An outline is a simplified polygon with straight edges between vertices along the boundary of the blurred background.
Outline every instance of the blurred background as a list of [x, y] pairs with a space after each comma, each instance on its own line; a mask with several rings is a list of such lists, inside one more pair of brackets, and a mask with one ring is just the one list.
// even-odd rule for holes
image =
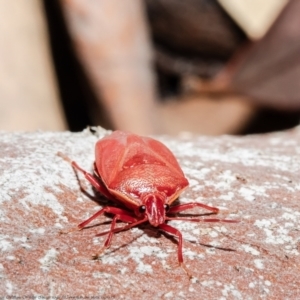
[[79, 131], [90, 125], [99, 125], [109, 129], [120, 129], [142, 134], [168, 134], [175, 135], [181, 132], [189, 132], [209, 135], [261, 133], [292, 128], [300, 123], [300, 1], [296, 0], [129, 0], [124, 1], [116, 0], [43, 0], [0, 0], [0, 130], [64, 130]]

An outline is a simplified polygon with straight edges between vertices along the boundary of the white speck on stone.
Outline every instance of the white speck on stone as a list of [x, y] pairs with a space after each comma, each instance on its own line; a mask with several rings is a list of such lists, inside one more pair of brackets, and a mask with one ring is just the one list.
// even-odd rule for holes
[[263, 219], [261, 220], [256, 220], [254, 224], [256, 226], [260, 228], [261, 229], [268, 227], [272, 226], [271, 225], [271, 224], [275, 224], [276, 223], [275, 219], [274, 221], [270, 219]]
[[254, 264], [257, 269], [264, 269], [264, 265], [262, 260], [260, 259], [254, 259]]
[[222, 193], [219, 197], [220, 200], [230, 201], [234, 199], [234, 193], [230, 191], [226, 194], [224, 193]]
[[39, 261], [41, 264], [40, 268], [44, 271], [48, 271], [51, 267], [54, 263], [55, 264], [58, 254], [58, 250], [57, 252], [54, 248], [52, 248], [48, 250], [43, 258], [39, 259]]
[[246, 200], [251, 202], [255, 200], [255, 195], [254, 197], [255, 191], [253, 190], [245, 187], [241, 187], [239, 191], [239, 192], [244, 198]]
[[[199, 223], [194, 222], [178, 221], [173, 221], [173, 220], [169, 222], [169, 224], [179, 230], [182, 234], [184, 239], [187, 240], [194, 242], [198, 242], [201, 237], [201, 226], [200, 228]], [[196, 230], [195, 232], [194, 234], [194, 230]], [[200, 229], [200, 233], [199, 235], [199, 231]]]
[[218, 232], [214, 231], [212, 231], [208, 234], [213, 238], [219, 237], [218, 236]]
[[247, 236], [250, 237], [254, 237], [255, 235], [255, 233], [248, 233]]
[[189, 182], [189, 187], [199, 186], [197, 185], [199, 185], [199, 181], [194, 179], [190, 179]]
[[256, 256], [260, 254], [260, 252], [254, 248], [248, 245], [241, 245], [241, 249], [242, 247], [246, 253], [251, 253], [251, 254]]
[[216, 179], [217, 182], [214, 185], [219, 189], [227, 190], [231, 188], [232, 183], [236, 182], [236, 176], [234, 175], [233, 174], [231, 170], [226, 170], [222, 172]]
[[208, 254], [215, 254], [216, 253], [216, 249], [212, 247], [213, 248], [208, 248], [204, 251]]
[[238, 290], [237, 291], [236, 289], [232, 291], [232, 295], [234, 296], [234, 299], [243, 299], [243, 298], [241, 294]]
[[184, 257], [190, 260], [199, 259], [204, 259], [205, 256], [200, 252], [200, 253], [193, 251], [190, 250], [185, 248], [183, 251], [184, 253], [183, 252]]
[[32, 248], [32, 246], [26, 243], [21, 243], [21, 245], [23, 248], [30, 249]]
[[222, 204], [225, 206], [222, 206], [218, 205], [218, 209], [219, 207], [220, 212], [223, 211], [229, 211], [229, 210], [224, 204], [224, 203]]
[[222, 286], [222, 283], [218, 281], [215, 281], [216, 286], [220, 286], [218, 287]]
[[195, 192], [198, 192], [204, 189], [204, 186], [199, 184], [198, 185], [194, 185], [196, 186], [191, 187], [191, 190]]
[[27, 237], [25, 236], [21, 237], [15, 237], [13, 238], [14, 242], [21, 242], [25, 243], [27, 241]]
[[[149, 243], [153, 244], [157, 244], [160, 242], [156, 239], [158, 238], [151, 237], [146, 234], [143, 234], [137, 239], [138, 243], [145, 244], [149, 244]], [[143, 233], [140, 229], [136, 228], [133, 228], [132, 231], [134, 233], [139, 234]]]
[[12, 244], [7, 240], [10, 237], [7, 235], [0, 235], [0, 250], [3, 252], [12, 250], [13, 248]]
[[198, 283], [199, 279], [198, 281], [198, 278], [194, 277], [192, 277], [190, 281], [192, 283], [194, 283], [192, 284]]
[[266, 286], [271, 286], [272, 284], [269, 280], [265, 280], [265, 282], [264, 282]]
[[184, 167], [182, 167], [184, 173], [189, 175], [189, 179], [188, 177], [189, 182], [193, 179], [198, 182], [196, 183], [195, 181], [195, 186], [198, 185], [199, 184], [199, 180], [202, 181], [206, 178], [205, 177], [206, 173], [202, 171], [204, 170], [202, 169], [198, 170], [197, 168], [196, 170], [194, 166], [190, 167], [192, 168]]
[[151, 273], [153, 273], [153, 270], [151, 265], [142, 263], [139, 263], [136, 269], [136, 271], [142, 274]]
[[206, 287], [213, 286], [215, 282], [214, 280], [204, 280], [206, 281], [202, 281], [201, 284], [201, 285]]
[[6, 259], [12, 261], [16, 259], [16, 257], [12, 255], [8, 255], [10, 256], [6, 256]]
[[290, 250], [286, 250], [285, 252], [290, 255], [295, 255], [296, 256], [300, 255], [299, 251], [296, 249], [292, 249]]
[[85, 201], [84, 200], [82, 197], [78, 197], [77, 196], [76, 201], [81, 203]]
[[299, 214], [297, 217], [296, 214], [289, 213], [285, 212], [284, 214], [283, 212], [282, 218], [286, 220], [291, 220], [297, 222], [295, 221], [299, 220]]
[[73, 253], [78, 254], [79, 252], [76, 247], [72, 247], [72, 249]]
[[116, 265], [124, 261], [126, 261], [129, 259], [122, 257], [124, 256], [116, 255], [110, 255], [103, 254], [100, 258], [102, 263], [105, 264], [112, 265]]
[[[64, 228], [65, 227], [61, 224], [57, 222], [54, 224], [54, 227], [60, 229]], [[63, 219], [63, 218], [62, 217], [62, 219]]]
[[289, 222], [285, 222], [287, 223], [284, 223], [284, 227], [286, 227], [290, 228], [295, 226], [294, 223]]
[[41, 228], [29, 229], [29, 231], [30, 233], [43, 235], [45, 232], [45, 228], [39, 227]]
[[2, 281], [5, 276], [3, 270], [4, 270], [4, 266], [0, 263], [0, 278]]
[[[294, 213], [298, 215], [300, 215], [300, 212], [294, 210], [294, 209], [287, 207], [282, 207], [282, 210], [290, 213]], [[286, 198], [285, 198], [286, 200], [288, 199]]]
[[[8, 222], [8, 219], [5, 214], [4, 211], [0, 210], [0, 222], [3, 223]], [[1, 183], [0, 185], [1, 187]]]
[[92, 241], [93, 245], [103, 245], [103, 242], [104, 238], [102, 237], [98, 238], [100, 237], [94, 237]]
[[173, 292], [171, 291], [167, 293], [164, 295], [164, 298], [173, 298]]
[[[63, 206], [58, 202], [58, 200], [54, 194], [45, 191], [43, 187], [38, 188], [38, 186], [36, 186], [36, 188], [32, 191], [28, 191], [29, 195], [20, 200], [20, 203], [22, 203], [26, 209], [30, 210], [30, 208], [27, 204], [27, 202], [29, 202], [35, 205], [41, 205], [49, 207], [53, 212], [59, 216], [61, 215], [64, 210]], [[35, 199], [31, 196], [35, 194]]]
[[13, 286], [11, 282], [10, 281], [6, 281], [6, 285], [5, 283], [6, 289], [6, 293], [7, 295], [11, 295], [13, 291]]
[[193, 235], [200, 236], [200, 228], [197, 228], [195, 229], [192, 230]]
[[248, 286], [251, 288], [254, 288], [255, 287], [255, 283], [254, 282], [250, 282]]
[[271, 244], [295, 243], [294, 239], [290, 236], [288, 235], [290, 231], [282, 226], [278, 226], [277, 221], [273, 218], [271, 219], [265, 220], [256, 220], [254, 224], [256, 226], [263, 230], [266, 236], [266, 238], [265, 242]]
[[218, 231], [216, 232], [224, 233], [228, 232], [227, 228], [224, 226], [214, 226], [214, 228], [213, 226], [214, 230]]
[[186, 203], [193, 202], [196, 200], [194, 199], [193, 199], [186, 197], [181, 196], [180, 198], [180, 202], [181, 204]]
[[128, 272], [128, 268], [127, 267], [123, 267], [123, 268], [119, 270], [120, 274], [124, 275]]
[[138, 247], [134, 246], [130, 246], [129, 249], [129, 253], [130, 251], [129, 257], [137, 263], [137, 272], [144, 274], [147, 273], [152, 273], [153, 271], [152, 267], [148, 264], [146, 264], [141, 260], [146, 256], [155, 256], [159, 258], [165, 258], [169, 255], [168, 254], [162, 251], [159, 247], [153, 246], [144, 246]]
[[212, 230], [213, 229], [209, 227], [207, 228], [200, 228], [201, 237], [203, 235], [208, 235]]
[[241, 293], [232, 285], [234, 284], [225, 284], [223, 289], [222, 290], [222, 294], [227, 300], [228, 298], [228, 297], [232, 295], [233, 297], [233, 299], [243, 299]]
[[93, 272], [92, 275], [94, 278], [99, 278], [108, 279], [112, 277], [112, 275], [108, 273], [104, 272]]

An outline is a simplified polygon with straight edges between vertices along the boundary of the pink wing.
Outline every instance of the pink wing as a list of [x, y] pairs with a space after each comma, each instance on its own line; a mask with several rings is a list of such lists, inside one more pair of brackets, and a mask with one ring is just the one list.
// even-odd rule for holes
[[167, 197], [167, 202], [169, 204], [177, 198], [184, 188], [188, 186], [188, 182], [183, 173], [176, 159], [170, 150], [160, 142], [150, 138], [120, 131], [115, 131], [114, 133], [98, 141], [96, 145], [96, 164], [97, 170], [101, 178], [108, 189], [116, 198], [127, 204], [128, 200], [134, 206], [141, 205], [140, 196], [143, 193], [149, 193], [157, 191], [164, 192]]

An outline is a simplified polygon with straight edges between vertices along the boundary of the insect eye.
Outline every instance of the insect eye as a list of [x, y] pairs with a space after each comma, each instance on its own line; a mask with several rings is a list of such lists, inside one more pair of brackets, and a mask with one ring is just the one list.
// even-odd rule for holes
[[166, 213], [170, 208], [171, 207], [167, 204], [165, 204], [164, 206]]
[[141, 205], [139, 208], [139, 212], [141, 213], [145, 213], [146, 209], [145, 205]]

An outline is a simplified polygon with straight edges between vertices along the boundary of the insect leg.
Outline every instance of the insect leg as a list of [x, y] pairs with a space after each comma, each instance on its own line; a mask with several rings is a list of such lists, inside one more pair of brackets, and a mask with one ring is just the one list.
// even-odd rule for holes
[[[126, 213], [117, 214], [114, 216], [112, 221], [111, 226], [109, 231], [104, 233], [108, 233], [108, 235], [106, 239], [103, 247], [97, 255], [94, 256], [97, 257], [105, 250], [105, 249], [110, 247], [112, 240], [113, 234], [117, 232], [131, 228], [137, 225], [146, 221], [148, 219], [137, 220], [133, 217], [129, 215], [128, 215], [126, 211], [123, 211]], [[121, 228], [115, 228], [116, 224], [116, 222], [119, 220], [127, 222], [132, 222], [132, 223], [128, 225]], [[100, 236], [104, 234], [102, 233], [98, 234], [95, 236]], [[119, 209], [117, 210], [121, 211], [123, 210]]]
[[[168, 214], [170, 213], [172, 214], [184, 211], [195, 207], [199, 207], [204, 208], [208, 210], [211, 210], [212, 212], [217, 214], [220, 210], [218, 208], [209, 206], [201, 203], [185, 203], [187, 204], [182, 204], [174, 206], [169, 208]], [[237, 223], [240, 221], [236, 220], [232, 220], [213, 218], [199, 219], [195, 218], [177, 217], [168, 217], [167, 215], [166, 220], [179, 220], [195, 222], [216, 222], [233, 223]]]
[[166, 220], [178, 220], [182, 221], [199, 222], [213, 222], [230, 223], [238, 223], [241, 221], [237, 220], [233, 220], [213, 218], [208, 218], [200, 219], [196, 218], [178, 217], [170, 217], [166, 216]]
[[112, 235], [113, 236], [116, 223], [120, 216], [119, 215], [115, 215], [112, 221], [108, 236], [107, 236], [106, 240], [104, 244], [104, 246], [101, 252], [106, 248], [110, 247], [112, 239]]
[[104, 251], [105, 249], [110, 247], [112, 241], [112, 237], [115, 231], [115, 227], [116, 223], [119, 218], [119, 215], [115, 215], [112, 220], [110, 230], [108, 231], [108, 235], [105, 241], [104, 245], [100, 251], [95, 255], [93, 255], [93, 259], [95, 259], [99, 257]]
[[218, 208], [209, 206], [201, 203], [197, 203], [195, 202], [193, 203], [189, 203], [177, 205], [170, 207], [168, 213], [176, 213], [190, 209], [194, 208], [195, 207], [200, 207], [211, 211], [214, 213], [218, 213], [219, 211], [219, 209]]
[[178, 259], [180, 266], [183, 262], [182, 245], [182, 235], [180, 231], [173, 227], [164, 223], [165, 224], [160, 224], [158, 227], [164, 231], [171, 234], [172, 235], [174, 235], [178, 237]]
[[76, 162], [71, 160], [69, 157], [64, 154], [60, 152], [58, 152], [57, 155], [61, 157], [68, 162], [77, 170], [81, 172], [85, 177], [93, 186], [94, 188], [107, 198], [111, 200], [115, 200], [111, 195], [107, 189], [101, 181], [100, 179], [89, 173], [80, 167]]
[[82, 229], [92, 221], [99, 216], [105, 213], [109, 213], [120, 216], [119, 217], [118, 220], [120, 220], [124, 222], [128, 222], [131, 223], [136, 221], [136, 217], [135, 219], [130, 213], [125, 210], [116, 207], [112, 207], [108, 206], [100, 210], [93, 215], [89, 218], [78, 225], [78, 229]]
[[[145, 219], [142, 219], [127, 225], [122, 227], [116, 228], [113, 230], [113, 233], [119, 233], [117, 232], [125, 231], [129, 229], [147, 221], [147, 218], [143, 218]], [[104, 231], [106, 232], [102, 232], [96, 235], [97, 236], [102, 236], [107, 234], [111, 231]]]
[[82, 173], [85, 177], [92, 185], [94, 188], [107, 198], [111, 200], [115, 200], [111, 195], [107, 189], [104, 185], [98, 178], [91, 174], [86, 171], [80, 167], [79, 166], [75, 161], [72, 161], [71, 163], [73, 167]]
[[[111, 244], [112, 240], [113, 234], [119, 231], [120, 231], [131, 228], [141, 223], [146, 221], [146, 219], [140, 220], [137, 221], [136, 219], [132, 217], [125, 214], [119, 214], [115, 215], [112, 221], [110, 229], [108, 232], [108, 235], [106, 240], [104, 244], [103, 250], [101, 252], [106, 248], [109, 248]], [[116, 222], [119, 220], [127, 222], [132, 222], [132, 223], [120, 229], [119, 228], [115, 228]], [[101, 234], [97, 235], [95, 236], [100, 236]]]

